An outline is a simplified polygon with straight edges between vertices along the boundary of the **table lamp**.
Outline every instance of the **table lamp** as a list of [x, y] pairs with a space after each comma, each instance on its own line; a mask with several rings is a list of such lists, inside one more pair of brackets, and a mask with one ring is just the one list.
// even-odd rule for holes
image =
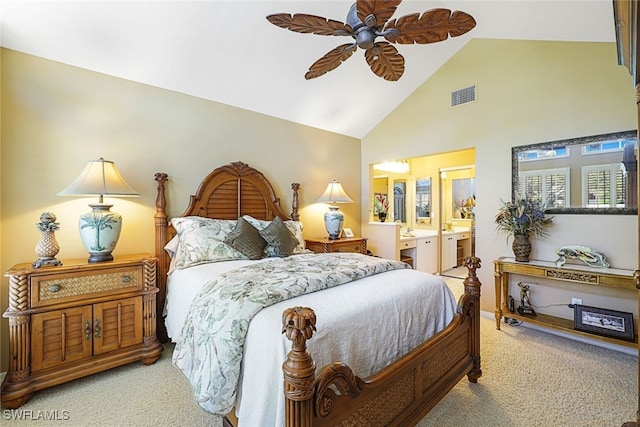
[[117, 169], [113, 162], [101, 158], [97, 160], [90, 160], [80, 175], [66, 188], [57, 194], [63, 196], [99, 196], [98, 204], [88, 204], [93, 210], [80, 216], [79, 221], [79, 229], [82, 242], [90, 255], [88, 262], [93, 263], [113, 260], [112, 252], [118, 241], [122, 225], [122, 218], [120, 214], [109, 210], [113, 205], [103, 203], [103, 196], [118, 197], [139, 197], [140, 195], [128, 185]]
[[[342, 212], [340, 212], [338, 206], [330, 205], [329, 210], [324, 215], [325, 226], [331, 240], [339, 239], [342, 232], [344, 221], [344, 216]], [[339, 182], [334, 179], [328, 185], [326, 190], [318, 200], [318, 202], [331, 203], [352, 203], [353, 201], [345, 192], [340, 182]]]

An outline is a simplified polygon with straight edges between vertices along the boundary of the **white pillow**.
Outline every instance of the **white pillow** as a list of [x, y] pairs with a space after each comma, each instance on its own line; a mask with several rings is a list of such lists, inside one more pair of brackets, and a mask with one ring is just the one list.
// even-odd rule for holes
[[164, 246], [164, 250], [166, 251], [170, 258], [174, 258], [178, 249], [179, 242], [179, 238], [177, 234]]

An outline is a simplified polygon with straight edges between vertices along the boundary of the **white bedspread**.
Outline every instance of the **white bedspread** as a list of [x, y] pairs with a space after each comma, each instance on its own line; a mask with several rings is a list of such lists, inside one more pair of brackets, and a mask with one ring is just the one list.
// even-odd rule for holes
[[[283, 380], [281, 366], [291, 345], [281, 332], [281, 317], [284, 309], [294, 306], [307, 306], [313, 308], [317, 317], [317, 334], [307, 343], [318, 368], [333, 361], [344, 361], [360, 376], [365, 377], [376, 372], [445, 327], [452, 320], [456, 306], [453, 295], [440, 277], [411, 270], [398, 270], [369, 277], [333, 288], [283, 301], [260, 311], [251, 322], [246, 339], [243, 366], [236, 404], [236, 412], [240, 426], [282, 426], [284, 422]], [[206, 264], [172, 272], [169, 279], [167, 301], [167, 330], [173, 341], [177, 341], [190, 304], [202, 285], [215, 275], [256, 261], [230, 261], [230, 262]]]

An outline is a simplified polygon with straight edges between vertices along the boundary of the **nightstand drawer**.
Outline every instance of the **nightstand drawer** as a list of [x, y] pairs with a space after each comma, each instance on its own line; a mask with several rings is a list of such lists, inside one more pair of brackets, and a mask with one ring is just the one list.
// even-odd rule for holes
[[76, 300], [92, 294], [98, 294], [104, 292], [115, 293], [142, 289], [143, 280], [141, 267], [128, 266], [106, 270], [102, 273], [98, 270], [82, 272], [36, 276], [31, 276], [31, 306], [35, 307], [61, 303]]
[[364, 253], [363, 245], [362, 242], [349, 242], [346, 244], [334, 245], [332, 248], [332, 252], [337, 252], [358, 253]]
[[317, 253], [331, 253], [340, 252], [359, 253], [366, 254], [367, 250], [367, 238], [345, 238], [332, 240], [327, 238], [318, 238], [314, 239], [305, 239], [305, 248]]

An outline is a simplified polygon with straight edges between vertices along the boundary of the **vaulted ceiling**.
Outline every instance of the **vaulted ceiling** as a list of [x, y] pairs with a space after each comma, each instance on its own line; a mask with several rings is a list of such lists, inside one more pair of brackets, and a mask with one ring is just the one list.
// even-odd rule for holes
[[345, 22], [347, 12], [353, 0], [306, 1], [231, 0], [185, 1], [181, 0], [119, 1], [0, 0], [0, 44], [4, 47], [75, 66], [203, 98], [349, 136], [362, 138], [472, 38], [615, 42], [612, 1], [606, 0], [566, 0], [438, 1], [404, 0], [393, 17], [439, 8], [465, 11], [475, 18], [477, 26], [467, 34], [438, 43], [422, 45], [396, 45], [405, 60], [406, 71], [398, 82], [385, 81], [371, 72], [360, 49], [338, 68], [316, 79], [306, 81], [304, 76], [310, 65], [339, 44], [351, 42], [351, 38], [297, 33], [278, 28], [264, 18], [273, 13], [307, 13]]

